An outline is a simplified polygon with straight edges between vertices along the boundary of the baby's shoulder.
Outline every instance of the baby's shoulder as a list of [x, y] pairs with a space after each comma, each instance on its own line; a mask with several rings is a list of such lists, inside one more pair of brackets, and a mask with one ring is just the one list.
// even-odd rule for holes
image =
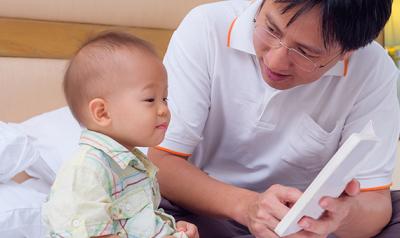
[[102, 151], [90, 146], [84, 145], [80, 145], [78, 149], [74, 152], [70, 160], [66, 161], [61, 168], [60, 171], [71, 170], [76, 170], [99, 171], [108, 169], [107, 158]]

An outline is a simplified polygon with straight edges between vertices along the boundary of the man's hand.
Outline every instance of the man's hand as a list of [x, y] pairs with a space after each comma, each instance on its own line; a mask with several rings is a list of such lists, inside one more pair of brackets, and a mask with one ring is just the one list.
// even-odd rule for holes
[[273, 231], [279, 222], [289, 210], [290, 208], [298, 199], [301, 196], [302, 192], [297, 189], [280, 185], [273, 185], [267, 190], [263, 193], [259, 195], [257, 199], [249, 206], [248, 213], [247, 225], [252, 234], [257, 237], [278, 237]]
[[[258, 196], [258, 199], [249, 206], [248, 217], [248, 221], [247, 225], [252, 234], [257, 237], [278, 237], [274, 232], [275, 228], [289, 210], [292, 205], [298, 200], [302, 192], [294, 188], [277, 185], [273, 185], [266, 191]], [[317, 220], [307, 217], [300, 220], [299, 224], [304, 230], [287, 237], [293, 238], [312, 237], [326, 237], [338, 229], [345, 221], [349, 220], [348, 217], [350, 210], [357, 206], [357, 202], [353, 197], [358, 195], [360, 191], [359, 184], [356, 180], [352, 180], [347, 186], [343, 195], [337, 198], [324, 197], [320, 202], [320, 206], [327, 211]]]
[[328, 235], [334, 232], [347, 221], [352, 220], [348, 218], [351, 210], [355, 209], [358, 205], [357, 199], [353, 199], [360, 193], [360, 186], [358, 180], [352, 180], [346, 187], [345, 192], [338, 198], [325, 197], [320, 200], [320, 205], [325, 211], [323, 215], [317, 220], [307, 217], [300, 220], [299, 225], [306, 231], [326, 237]]
[[179, 232], [183, 232], [190, 238], [199, 238], [199, 234], [197, 228], [194, 224], [188, 222], [182, 221], [178, 221], [176, 225], [177, 227], [177, 231]]

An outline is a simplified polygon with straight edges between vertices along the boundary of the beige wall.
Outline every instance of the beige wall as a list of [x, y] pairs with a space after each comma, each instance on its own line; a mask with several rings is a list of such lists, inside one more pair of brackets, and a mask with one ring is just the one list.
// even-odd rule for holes
[[5, 17], [34, 19], [43, 20], [88, 23], [125, 26], [145, 27], [156, 28], [175, 29], [186, 13], [193, 7], [203, 3], [212, 2], [216, 0], [1, 0], [0, 16]]

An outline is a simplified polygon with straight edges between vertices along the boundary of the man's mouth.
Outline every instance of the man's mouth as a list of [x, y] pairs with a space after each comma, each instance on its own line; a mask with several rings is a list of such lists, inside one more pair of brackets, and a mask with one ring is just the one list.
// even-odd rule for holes
[[270, 80], [275, 81], [282, 81], [288, 78], [290, 76], [288, 75], [277, 73], [273, 71], [266, 66], [264, 67], [264, 71]]

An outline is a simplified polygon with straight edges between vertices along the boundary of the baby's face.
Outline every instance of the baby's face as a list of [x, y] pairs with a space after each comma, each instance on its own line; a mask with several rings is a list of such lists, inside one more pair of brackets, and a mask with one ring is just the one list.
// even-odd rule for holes
[[119, 57], [115, 59], [116, 64], [113, 80], [118, 84], [115, 90], [108, 99], [109, 111], [111, 119], [111, 131], [109, 135], [117, 141], [129, 149], [135, 146], [149, 147], [159, 145], [164, 138], [170, 119], [170, 113], [167, 104], [168, 87], [166, 71], [161, 61], [156, 57], [146, 52], [142, 53], [126, 51], [118, 54]]

